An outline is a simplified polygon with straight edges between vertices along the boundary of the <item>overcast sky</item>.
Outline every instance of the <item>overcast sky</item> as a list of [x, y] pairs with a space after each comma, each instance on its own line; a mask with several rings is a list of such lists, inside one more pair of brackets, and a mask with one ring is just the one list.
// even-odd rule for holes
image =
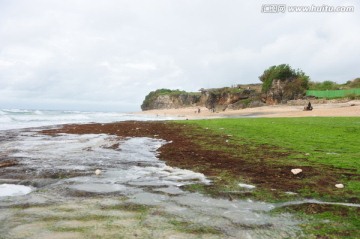
[[[189, 91], [196, 91], [203, 88], [230, 86], [234, 84], [259, 83], [258, 77], [269, 66], [285, 63], [290, 64], [294, 69], [300, 68], [315, 81], [331, 80], [342, 83], [360, 76], [360, 1], [328, 1], [299, 1], [261, 0], [251, 1], [229, 0], [32, 0], [0, 0], [0, 108], [54, 109], [112, 111], [138, 111], [146, 93], [159, 88], [181, 89]], [[355, 6], [355, 11], [351, 13], [261, 13], [262, 4], [273, 3], [279, 4], [290, 1], [292, 5], [305, 5]]]

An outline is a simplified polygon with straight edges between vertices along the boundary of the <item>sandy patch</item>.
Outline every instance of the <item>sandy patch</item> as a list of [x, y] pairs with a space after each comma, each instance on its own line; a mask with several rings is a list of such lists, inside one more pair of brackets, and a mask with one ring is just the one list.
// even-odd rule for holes
[[[300, 105], [295, 106], [291, 105], [276, 105], [242, 109], [238, 110], [228, 110], [220, 112], [211, 112], [205, 107], [193, 107], [174, 109], [170, 109], [152, 110], [133, 113], [136, 114], [166, 116], [179, 117], [185, 119], [217, 118], [222, 117], [314, 117], [318, 116], [325, 117], [330, 117], [341, 116], [345, 117], [360, 116], [360, 100], [355, 100], [344, 103], [335, 103], [317, 104], [313, 104], [313, 111], [303, 111], [304, 106]], [[196, 111], [200, 108], [200, 114]]]

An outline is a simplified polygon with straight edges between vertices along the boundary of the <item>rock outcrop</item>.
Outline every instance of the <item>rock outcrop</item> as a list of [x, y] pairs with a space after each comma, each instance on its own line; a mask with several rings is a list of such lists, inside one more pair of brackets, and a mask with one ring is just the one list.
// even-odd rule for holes
[[290, 79], [282, 80], [273, 80], [273, 81], [270, 88], [262, 97], [263, 101], [267, 104], [281, 104], [286, 103], [290, 100], [294, 100], [303, 99], [305, 95], [306, 90], [305, 86], [301, 88], [301, 83], [298, 79], [294, 78], [288, 78]]
[[244, 89], [237, 87], [230, 88], [229, 86], [225, 88], [207, 89], [202, 89], [197, 93], [190, 93], [182, 91], [163, 89], [151, 92], [147, 95], [141, 107], [142, 110], [161, 109], [180, 108], [194, 106], [204, 106], [209, 109], [215, 111], [223, 111], [227, 109], [238, 109], [250, 107], [255, 107], [265, 105], [261, 100], [261, 93], [256, 89], [252, 89], [248, 87]]
[[252, 107], [257, 107], [272, 104], [282, 104], [293, 100], [304, 99], [306, 90], [306, 86], [301, 79], [293, 77], [281, 80], [274, 79], [269, 89], [265, 92], [261, 92], [262, 88], [262, 84], [241, 85], [230, 87], [207, 89], [201, 89], [200, 92], [188, 92], [176, 90], [161, 89], [149, 93], [146, 97], [141, 107], [142, 110], [161, 109], [179, 108], [195, 106], [205, 107], [211, 110], [218, 112], [228, 109], [234, 110]]
[[[227, 109], [231, 109], [235, 110], [249, 107], [254, 101], [260, 102], [260, 98], [258, 93], [254, 90], [247, 89], [243, 90], [235, 91], [230, 88], [224, 88], [220, 89], [204, 91], [203, 90], [202, 95], [204, 99], [205, 105], [206, 108], [211, 109], [215, 111], [223, 111]], [[261, 103], [258, 104], [261, 105]]]
[[175, 95], [167, 94], [169, 95], [159, 95], [152, 100], [149, 104], [145, 105], [143, 103], [142, 108], [142, 110], [161, 109], [180, 108], [194, 106], [198, 105], [200, 101], [201, 95], [199, 94], [196, 95], [192, 94], [192, 95], [185, 93], [181, 94]]
[[145, 98], [141, 106], [141, 110], [161, 109], [180, 108], [198, 105], [201, 99], [201, 93], [189, 93], [184, 91], [164, 89], [158, 89], [158, 90], [150, 92]]

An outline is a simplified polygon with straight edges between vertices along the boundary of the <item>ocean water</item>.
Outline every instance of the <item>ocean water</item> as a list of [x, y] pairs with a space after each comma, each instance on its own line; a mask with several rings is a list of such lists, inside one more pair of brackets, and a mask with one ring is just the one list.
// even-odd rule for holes
[[148, 115], [141, 115], [125, 113], [109, 112], [93, 112], [71, 111], [42, 110], [34, 110], [12, 109], [0, 109], [0, 130], [19, 129], [24, 128], [46, 126], [63, 124], [76, 123], [87, 123], [91, 122], [102, 123], [106, 123], [119, 121], [134, 120], [139, 120], [143, 121], [150, 120], [169, 120], [176, 119], [173, 117], [167, 117]]

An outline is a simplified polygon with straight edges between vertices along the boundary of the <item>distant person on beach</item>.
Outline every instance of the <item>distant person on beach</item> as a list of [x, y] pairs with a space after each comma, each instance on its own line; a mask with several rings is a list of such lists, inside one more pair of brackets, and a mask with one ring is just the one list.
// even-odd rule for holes
[[313, 109], [313, 108], [310, 102], [309, 102], [306, 108], [305, 106], [304, 109], [306, 111], [312, 111]]
[[199, 107], [198, 109], [198, 113], [202, 112], [201, 111]]

